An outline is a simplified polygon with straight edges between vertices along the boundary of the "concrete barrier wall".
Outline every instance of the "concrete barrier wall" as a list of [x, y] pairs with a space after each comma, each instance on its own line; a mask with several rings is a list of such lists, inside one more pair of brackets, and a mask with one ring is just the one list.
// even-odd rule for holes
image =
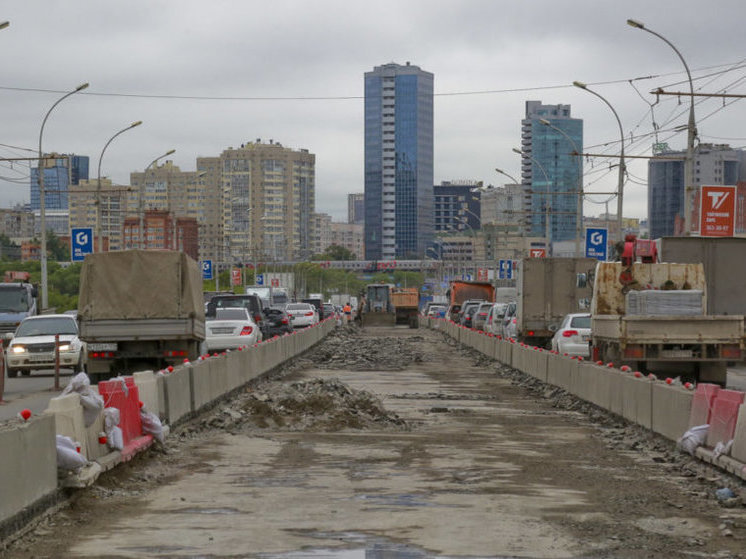
[[0, 431], [0, 447], [3, 457], [0, 461], [0, 523], [4, 523], [31, 505], [55, 492], [57, 487], [56, 451], [55, 440], [55, 417], [51, 415], [40, 415], [26, 422]]
[[[638, 378], [629, 372], [568, 357], [516, 343], [480, 335], [444, 320], [439, 329], [465, 345], [475, 347], [487, 355], [526, 374], [564, 389], [578, 397], [673, 440], [677, 440], [688, 429], [693, 392], [682, 387], [673, 386], [644, 376]], [[739, 411], [739, 420], [736, 425], [734, 452], [746, 461], [746, 403]], [[477, 339], [475, 334], [487, 340]]]
[[[336, 321], [332, 319], [298, 333], [274, 339], [250, 348], [245, 348], [175, 367], [172, 371], [143, 371], [126, 378], [127, 386], [138, 392], [138, 397], [147, 410], [158, 415], [169, 424], [176, 423], [255, 378], [267, 372], [308, 349], [336, 328]], [[70, 437], [80, 444], [82, 453], [90, 461], [99, 461], [104, 471], [125, 459], [124, 453], [110, 452], [108, 446], [99, 442], [99, 433], [103, 431], [103, 414], [99, 414], [91, 426], [85, 428], [79, 394], [72, 394], [52, 398], [46, 414], [28, 422], [0, 431], [0, 448], [4, 457], [0, 462], [0, 523], [8, 521], [24, 509], [57, 490], [57, 478], [55, 434], [62, 434]]]

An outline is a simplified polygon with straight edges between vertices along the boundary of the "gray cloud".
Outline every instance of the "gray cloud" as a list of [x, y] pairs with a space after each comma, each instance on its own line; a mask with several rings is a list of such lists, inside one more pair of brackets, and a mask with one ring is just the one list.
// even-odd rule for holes
[[[65, 90], [90, 80], [90, 93], [112, 93], [247, 97], [325, 97], [362, 95], [363, 73], [378, 64], [408, 61], [434, 73], [436, 93], [532, 88], [536, 90], [477, 95], [437, 96], [435, 104], [435, 180], [462, 178], [501, 183], [494, 166], [519, 173], [519, 158], [509, 150], [520, 142], [520, 124], [526, 99], [572, 104], [573, 115], [584, 119], [586, 145], [597, 151], [618, 152], [618, 131], [612, 115], [598, 99], [569, 85], [574, 79], [587, 82], [610, 100], [620, 114], [627, 136], [639, 137], [652, 131], [649, 90], [684, 79], [674, 52], [658, 39], [624, 24], [629, 17], [641, 20], [674, 42], [694, 69], [746, 59], [738, 49], [745, 6], [739, 1], [720, 1], [706, 8], [694, 0], [614, 3], [583, 1], [386, 1], [373, 4], [324, 0], [315, 2], [277, 1], [132, 1], [122, 4], [78, 0], [74, 2], [14, 3], [0, 17], [11, 21], [10, 28], [0, 31], [1, 86]], [[347, 192], [362, 191], [362, 99], [246, 101], [165, 99], [76, 95], [57, 108], [44, 131], [44, 149], [90, 155], [93, 174], [106, 139], [133, 120], [143, 119], [144, 125], [118, 138], [106, 152], [101, 171], [121, 183], [169, 148], [178, 149], [173, 160], [185, 170], [194, 169], [196, 156], [217, 155], [227, 147], [258, 138], [277, 140], [292, 148], [307, 148], [317, 156], [317, 210], [345, 218]], [[0, 90], [0, 143], [36, 149], [42, 116], [59, 95]], [[732, 137], [731, 145], [744, 145], [738, 123], [745, 117], [742, 103], [735, 103], [699, 123], [703, 141]], [[597, 191], [615, 189], [616, 173], [600, 160], [586, 164], [587, 179]], [[643, 216], [646, 211], [646, 189], [630, 182], [626, 189], [625, 214]], [[28, 199], [28, 186], [0, 182], [0, 206]], [[653, 109], [657, 122], [681, 110], [676, 98], [667, 98]], [[699, 119], [723, 106], [721, 100], [704, 100], [696, 107]], [[704, 87], [710, 92], [745, 75], [743, 69]], [[636, 83], [644, 101], [625, 80], [639, 76], [674, 74]], [[654, 140], [650, 138], [630, 146], [631, 153], [645, 154]], [[644, 160], [628, 165], [635, 177], [647, 177]], [[672, 147], [684, 147], [683, 133], [670, 139]], [[11, 157], [20, 152], [0, 147], [0, 157]], [[587, 204], [586, 213], [596, 214], [604, 208]], [[744, 92], [740, 83], [728, 91]], [[14, 175], [4, 167], [1, 176]], [[599, 85], [615, 79], [623, 83]], [[672, 125], [685, 123], [681, 116]]]

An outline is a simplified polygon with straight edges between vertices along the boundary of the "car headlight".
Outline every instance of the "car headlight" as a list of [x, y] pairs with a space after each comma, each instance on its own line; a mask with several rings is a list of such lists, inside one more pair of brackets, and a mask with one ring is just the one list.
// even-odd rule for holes
[[71, 345], [68, 343], [64, 344], [60, 344], [58, 347], [59, 351], [62, 352], [66, 352], [71, 350]]
[[25, 346], [17, 345], [16, 346], [12, 346], [10, 349], [11, 353], [16, 354], [22, 354], [27, 352], [27, 350]]

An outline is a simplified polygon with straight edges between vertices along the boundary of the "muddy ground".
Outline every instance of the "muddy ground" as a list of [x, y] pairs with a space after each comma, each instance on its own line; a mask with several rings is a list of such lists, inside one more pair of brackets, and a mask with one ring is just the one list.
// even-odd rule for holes
[[[68, 506], [49, 516], [3, 551], [7, 557], [320, 557], [413, 558], [443, 556], [496, 557], [746, 557], [746, 512], [740, 494], [746, 494], [742, 483], [678, 452], [672, 443], [462, 347], [435, 331], [400, 328], [348, 328], [339, 330], [303, 357], [187, 424], [176, 428], [167, 443], [101, 477], [95, 487], [71, 494]], [[715, 490], [729, 486], [739, 497], [725, 504], [716, 500]]]

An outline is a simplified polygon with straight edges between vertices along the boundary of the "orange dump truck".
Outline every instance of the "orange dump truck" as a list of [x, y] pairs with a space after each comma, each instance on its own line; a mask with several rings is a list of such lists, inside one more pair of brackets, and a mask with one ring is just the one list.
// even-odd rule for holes
[[391, 288], [391, 303], [394, 308], [395, 314], [395, 324], [407, 324], [412, 328], [418, 328], [419, 292], [417, 288]]

